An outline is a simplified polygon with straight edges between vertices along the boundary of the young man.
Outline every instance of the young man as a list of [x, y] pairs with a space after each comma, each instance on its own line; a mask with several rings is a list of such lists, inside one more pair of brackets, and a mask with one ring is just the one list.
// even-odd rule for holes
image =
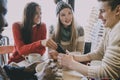
[[[103, 22], [104, 25], [106, 29], [105, 36], [103, 38], [103, 42], [102, 40], [100, 47], [99, 45], [98, 49], [93, 52], [89, 53], [85, 55], [78, 56], [74, 56], [61, 54], [58, 55], [58, 60], [61, 65], [77, 71], [81, 73], [86, 76], [93, 78], [98, 78], [102, 79], [105, 78], [112, 79], [116, 79], [120, 78], [120, 33], [119, 35], [120, 29], [120, 0], [98, 0], [100, 3], [100, 12], [99, 17]], [[101, 60], [102, 62], [103, 63], [99, 66], [87, 66], [83, 64], [82, 64], [78, 62], [90, 61], [92, 60]]]
[[[4, 27], [8, 26], [7, 25], [7, 23], [5, 17], [5, 16], [7, 12], [7, 8], [6, 3], [7, 5], [7, 0], [0, 0], [0, 38], [1, 40], [2, 36], [1, 34], [4, 29]], [[5, 73], [5, 72], [0, 65], [0, 80], [9, 80], [9, 79]]]
[[2, 38], [1, 34], [3, 30], [3, 28], [7, 26], [7, 22], [6, 21], [5, 16], [7, 12], [7, 7], [6, 6], [7, 0], [0, 0], [0, 38]]

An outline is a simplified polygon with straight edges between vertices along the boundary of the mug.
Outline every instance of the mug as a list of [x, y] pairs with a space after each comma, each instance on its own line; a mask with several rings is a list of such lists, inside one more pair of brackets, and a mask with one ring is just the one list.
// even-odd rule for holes
[[38, 71], [38, 73], [43, 71], [41, 70], [45, 70], [44, 69], [47, 64], [46, 62], [41, 62], [43, 63], [38, 64], [35, 69], [37, 73]]
[[25, 60], [30, 63], [35, 63], [33, 62], [41, 61], [41, 55], [37, 53], [32, 53], [30, 54], [26, 56], [25, 55]]
[[96, 60], [92, 60], [90, 63], [91, 66], [98, 66], [102, 64], [102, 61]]
[[45, 73], [44, 72], [45, 69], [47, 64], [46, 62], [41, 62], [43, 63], [38, 64], [35, 69], [36, 70], [36, 74], [35, 74], [39, 80], [43, 80], [43, 77]]

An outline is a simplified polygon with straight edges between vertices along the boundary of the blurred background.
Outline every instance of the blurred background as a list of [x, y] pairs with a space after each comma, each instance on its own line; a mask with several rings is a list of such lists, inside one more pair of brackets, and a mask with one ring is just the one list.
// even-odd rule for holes
[[[90, 43], [91, 48], [90, 49], [90, 50], [94, 50], [99, 43], [100, 40], [103, 34], [104, 28], [103, 30], [103, 26], [101, 22], [98, 18], [98, 11], [99, 13], [97, 6], [97, 0], [90, 0], [92, 1], [88, 0], [62, 0], [68, 3], [73, 7], [74, 11], [74, 13], [77, 24], [83, 26], [83, 27], [85, 31], [85, 41], [89, 43]], [[40, 4], [42, 9], [42, 22], [45, 22], [47, 26], [48, 34], [49, 32], [49, 30], [54, 29], [53, 26], [56, 25], [56, 6], [55, 1], [60, 1], [58, 0], [8, 0], [8, 12], [6, 17], [7, 19], [7, 23], [8, 21], [9, 26], [4, 30], [3, 35], [8, 37], [9, 39], [9, 45], [14, 45], [14, 42], [12, 32], [12, 24], [17, 21], [21, 21], [22, 19], [23, 14], [23, 10], [25, 6], [28, 2], [32, 2], [30, 1], [36, 2]]]

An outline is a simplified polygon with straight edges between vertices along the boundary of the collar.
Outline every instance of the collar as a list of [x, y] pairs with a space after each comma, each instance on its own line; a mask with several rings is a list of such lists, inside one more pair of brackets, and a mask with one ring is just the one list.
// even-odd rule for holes
[[118, 29], [120, 29], [120, 21], [118, 21], [118, 22], [111, 30], [111, 32], [113, 32], [117, 30]]

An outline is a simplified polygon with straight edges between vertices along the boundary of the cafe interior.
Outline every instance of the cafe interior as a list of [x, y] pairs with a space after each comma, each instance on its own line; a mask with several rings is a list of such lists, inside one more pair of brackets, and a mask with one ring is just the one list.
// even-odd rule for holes
[[[13, 50], [14, 46], [14, 42], [12, 32], [12, 27], [11, 29], [12, 24], [16, 21], [20, 21], [21, 19], [23, 9], [26, 3], [31, 2], [36, 2], [41, 5], [42, 9], [42, 21], [45, 22], [46, 22], [47, 30], [48, 34], [46, 35], [50, 35], [54, 29], [54, 25], [56, 25], [56, 16], [55, 11], [57, 2], [62, 1], [60, 0], [8, 0], [7, 2], [8, 12], [6, 16], [7, 21], [8, 23], [8, 27], [5, 27], [5, 29], [2, 34], [3, 36], [3, 37], [0, 41], [0, 65], [4, 65], [9, 63], [8, 62], [9, 57]], [[103, 36], [103, 34], [104, 30], [103, 25], [101, 21], [98, 17], [99, 12], [97, 4], [97, 0], [91, 0], [93, 1], [87, 0], [62, 0], [65, 2], [69, 4], [70, 4], [73, 9], [73, 10], [77, 24], [81, 25], [84, 28], [85, 32], [85, 38], [84, 53], [82, 54], [87, 54], [87, 53], [92, 51], [95, 50]], [[63, 80], [98, 80], [96, 79], [91, 79], [87, 77], [82, 75], [81, 73], [74, 71], [65, 69], [63, 72]], [[97, 66], [95, 65], [99, 65], [102, 63], [99, 61], [95, 61], [91, 62], [87, 62], [84, 64], [88, 65], [92, 65]], [[14, 65], [25, 66], [30, 64], [27, 63], [20, 63], [18, 64], [14, 63]], [[43, 56], [43, 57], [45, 61], [48, 57], [48, 53], [47, 55], [48, 47], [47, 50]], [[43, 79], [39, 79], [37, 80], [41, 80]], [[10, 16], [13, 15], [15, 16]], [[53, 79], [48, 79], [51, 80]], [[44, 67], [43, 65], [42, 67]], [[105, 80], [107, 80], [106, 78]], [[13, 4], [14, 3], [16, 4]]]

